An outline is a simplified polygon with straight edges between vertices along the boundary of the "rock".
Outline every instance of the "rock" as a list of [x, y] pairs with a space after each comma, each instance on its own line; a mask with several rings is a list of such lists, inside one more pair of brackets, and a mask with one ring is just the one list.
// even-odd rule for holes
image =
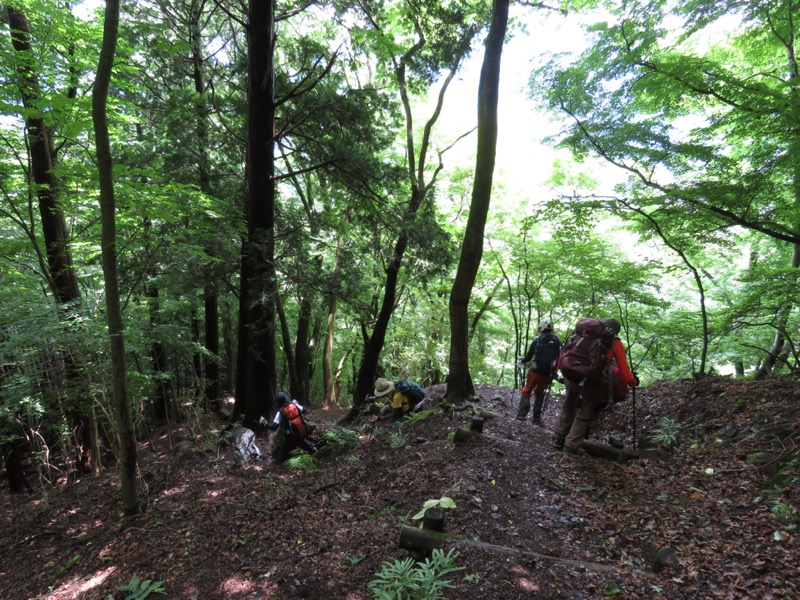
[[653, 560], [652, 567], [653, 572], [657, 573], [661, 571], [666, 567], [673, 568], [679, 568], [680, 564], [678, 560], [677, 551], [674, 547], [666, 546], [658, 550]]

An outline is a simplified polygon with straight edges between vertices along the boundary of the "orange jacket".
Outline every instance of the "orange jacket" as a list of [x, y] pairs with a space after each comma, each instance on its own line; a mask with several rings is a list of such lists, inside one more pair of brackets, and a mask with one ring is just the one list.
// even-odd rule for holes
[[630, 387], [635, 387], [635, 378], [629, 367], [626, 357], [626, 352], [624, 346], [619, 338], [615, 338], [611, 348], [607, 351], [606, 358], [607, 364], [611, 359], [615, 360], [621, 376], [625, 382]]

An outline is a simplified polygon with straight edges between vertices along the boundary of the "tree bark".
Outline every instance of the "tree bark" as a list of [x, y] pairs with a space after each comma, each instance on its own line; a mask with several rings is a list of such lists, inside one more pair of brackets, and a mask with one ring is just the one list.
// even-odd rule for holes
[[277, 287], [274, 260], [275, 190], [274, 173], [274, 131], [275, 109], [274, 86], [274, 0], [248, 0], [248, 84], [247, 107], [248, 120], [247, 191], [246, 199], [248, 232], [242, 251], [237, 389], [233, 418], [244, 416], [244, 425], [254, 425], [260, 416], [271, 412], [276, 389], [275, 300]]
[[[38, 74], [33, 67], [34, 62], [28, 21], [25, 14], [7, 5], [6, 10], [13, 49], [23, 59], [16, 66], [15, 72], [19, 79], [21, 100], [26, 110], [25, 122], [30, 151], [31, 172], [36, 194], [45, 246], [47, 269], [43, 274], [47, 280], [51, 291], [65, 322], [73, 320], [78, 312], [81, 298], [77, 277], [69, 250], [68, 231], [65, 216], [59, 204], [59, 184], [54, 171], [55, 161], [53, 156], [51, 135], [39, 108], [40, 87]], [[91, 438], [91, 405], [78, 401], [76, 410], [69, 411], [68, 417], [72, 421], [77, 453], [75, 466], [79, 475], [98, 468], [93, 464], [91, 448], [97, 448], [97, 441]], [[77, 364], [70, 353], [64, 355], [65, 375], [68, 382], [80, 381]], [[89, 398], [90, 394], [86, 393], [82, 397]]]
[[119, 17], [119, 0], [106, 0], [103, 40], [92, 99], [92, 111], [96, 141], [102, 226], [102, 256], [109, 335], [111, 346], [114, 410], [115, 410], [122, 506], [126, 517], [140, 513], [140, 506], [137, 489], [137, 449], [130, 412], [126, 374], [126, 365], [123, 322], [120, 302], [117, 273], [115, 205], [112, 161], [106, 111], [107, 99], [118, 35]]
[[468, 311], [469, 301], [482, 257], [485, 226], [489, 208], [496, 155], [497, 129], [497, 112], [501, 58], [508, 18], [509, 0], [495, 0], [492, 21], [487, 39], [479, 86], [478, 103], [478, 137], [475, 176], [469, 216], [462, 244], [458, 269], [452, 288], [449, 305], [451, 340], [446, 399], [452, 402], [474, 396], [475, 391], [469, 370], [469, 326]]

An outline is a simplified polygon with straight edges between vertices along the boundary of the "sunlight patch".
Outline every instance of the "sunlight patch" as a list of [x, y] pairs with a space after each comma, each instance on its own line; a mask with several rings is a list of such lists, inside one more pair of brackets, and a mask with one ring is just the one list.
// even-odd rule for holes
[[85, 580], [69, 581], [55, 590], [47, 596], [53, 600], [72, 598], [84, 598], [88, 592], [100, 586], [112, 575], [116, 572], [117, 567], [111, 566], [97, 573], [90, 578]]

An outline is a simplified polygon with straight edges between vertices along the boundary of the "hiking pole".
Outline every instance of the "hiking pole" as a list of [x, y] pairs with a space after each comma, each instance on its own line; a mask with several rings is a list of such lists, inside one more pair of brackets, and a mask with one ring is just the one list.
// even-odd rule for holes
[[632, 420], [633, 430], [633, 450], [637, 449], [636, 448], [636, 385], [632, 389], [632, 410], [633, 416]]
[[546, 411], [550, 395], [550, 391], [552, 386], [553, 378], [551, 378], [545, 393], [542, 405], [540, 419], [542, 418]]

